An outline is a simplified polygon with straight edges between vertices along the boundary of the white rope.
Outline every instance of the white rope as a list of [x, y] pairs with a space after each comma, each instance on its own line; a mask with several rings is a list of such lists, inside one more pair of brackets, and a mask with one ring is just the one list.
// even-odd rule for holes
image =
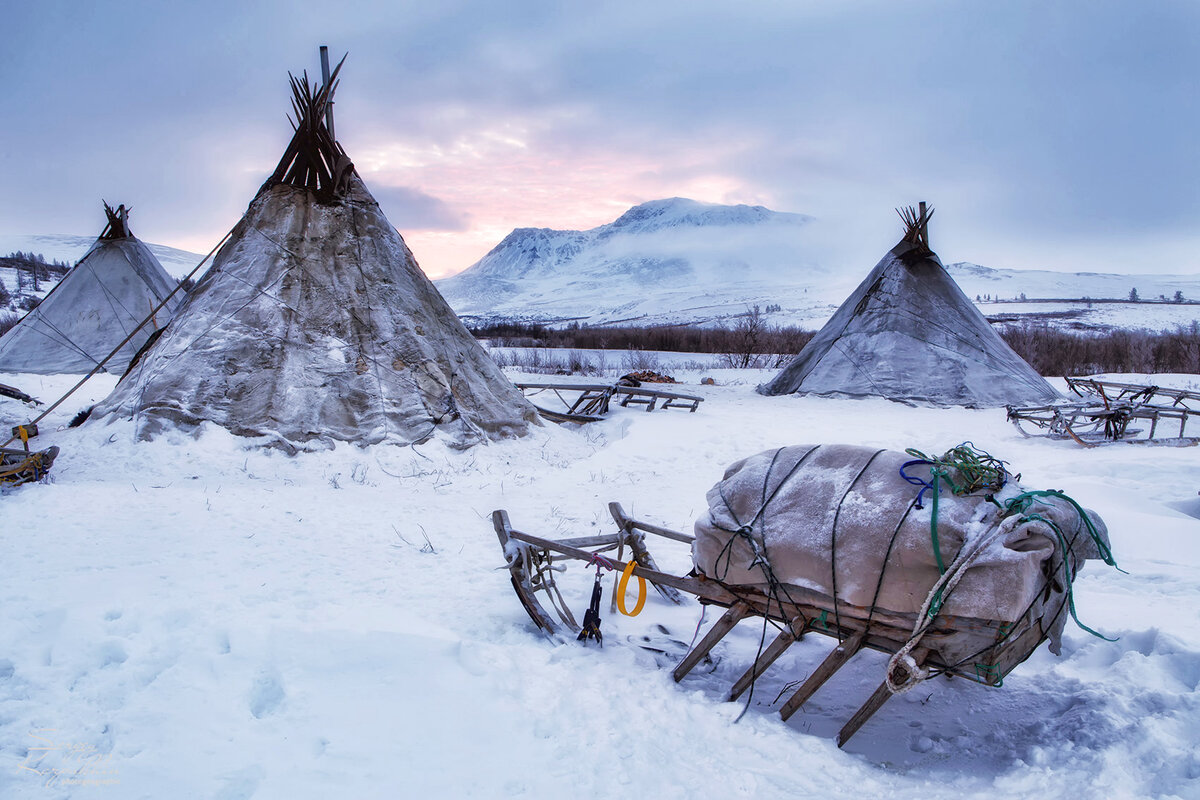
[[[981, 538], [970, 549], [965, 546], [956, 559], [930, 590], [918, 614], [912, 635], [903, 647], [889, 658], [885, 679], [888, 688], [894, 695], [909, 691], [929, 676], [929, 670], [919, 666], [911, 653], [932, 625], [935, 617], [929, 617], [929, 611], [935, 599], [940, 595], [943, 604], [974, 562], [978, 559], [994, 540], [1007, 531], [1003, 523]], [[902, 677], [894, 677], [894, 673], [899, 673]]]

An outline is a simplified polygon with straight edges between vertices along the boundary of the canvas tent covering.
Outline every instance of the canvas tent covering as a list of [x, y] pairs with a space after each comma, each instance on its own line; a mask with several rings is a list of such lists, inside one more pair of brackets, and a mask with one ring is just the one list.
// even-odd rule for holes
[[[0, 371], [46, 374], [90, 372], [151, 314], [177, 285], [148, 248], [129, 231], [127, 208], [122, 205], [114, 209], [105, 204], [108, 223], [101, 235], [84, 256], [36, 307], [0, 338]], [[107, 371], [122, 373], [153, 331], [166, 323], [180, 301], [178, 296], [167, 302], [151, 323], [143, 327], [103, 366]]]
[[1000, 338], [985, 318], [952, 279], [928, 244], [927, 225], [932, 209], [927, 212], [923, 209], [902, 211], [907, 227], [905, 237], [888, 252], [818, 333], [776, 377], [757, 389], [766, 396], [793, 393], [849, 397], [877, 396], [903, 402], [974, 407], [997, 407], [1012, 404], [1040, 404], [1061, 399], [1057, 392]]
[[135, 416], [143, 439], [169, 427], [214, 422], [239, 435], [261, 437], [285, 447], [328, 445], [332, 441], [413, 443], [439, 432], [454, 446], [522, 434], [538, 423], [535, 411], [467, 331], [422, 272], [396, 229], [390, 224], [327, 127], [326, 113], [338, 73], [318, 89], [306, 77], [292, 79], [298, 128], [274, 175], [265, 183], [167, 330], [93, 415]]
[[[1058, 495], [1028, 494], [1011, 479], [999, 491], [956, 496], [940, 484], [936, 540], [931, 525], [934, 504], [928, 490], [921, 509], [917, 501], [922, 488], [909, 483], [900, 472], [913, 455], [850, 445], [799, 445], [763, 452], [731, 465], [720, 483], [707, 493], [708, 511], [696, 521], [693, 560], [697, 571], [724, 584], [753, 586], [769, 593], [816, 593], [833, 600], [833, 608], [855, 606], [857, 618], [902, 618], [914, 625], [943, 574], [957, 571], [956, 582], [944, 592], [938, 613], [954, 617], [1004, 622], [1012, 638], [1031, 625], [1041, 625], [1055, 654], [1067, 615], [1071, 580], [1086, 559], [1104, 558], [1110, 562], [1106, 527], [1099, 518]], [[971, 640], [950, 638], [924, 643], [939, 650], [942, 662], [953, 665], [977, 651]], [[908, 471], [929, 481], [931, 470], [914, 465]]]

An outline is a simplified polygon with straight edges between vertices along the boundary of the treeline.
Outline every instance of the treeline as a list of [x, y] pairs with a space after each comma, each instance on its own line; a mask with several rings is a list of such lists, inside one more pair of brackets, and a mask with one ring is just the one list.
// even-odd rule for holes
[[739, 319], [732, 328], [706, 328], [694, 326], [659, 326], [601, 327], [583, 326], [573, 323], [564, 328], [551, 328], [540, 324], [498, 323], [470, 327], [471, 332], [478, 338], [491, 340], [494, 345], [510, 347], [537, 347], [570, 349], [643, 350], [713, 354], [748, 352], [752, 354], [795, 354], [806, 344], [815, 332], [788, 326], [768, 326], [750, 317]]
[[[815, 332], [792, 327], [768, 326], [760, 314], [751, 313], [737, 319], [731, 328], [704, 328], [695, 326], [595, 327], [572, 324], [560, 329], [537, 324], [497, 323], [472, 327], [472, 333], [499, 346], [576, 350], [665, 351], [724, 355], [726, 367], [781, 367], [811, 339]], [[1003, 339], [1039, 373], [1048, 376], [1068, 376], [1123, 372], [1200, 374], [1200, 321], [1168, 332], [1118, 329], [1104, 332], [1074, 332], [1039, 324], [1012, 326], [999, 330]]]
[[41, 282], [54, 280], [56, 282], [69, 271], [71, 265], [58, 261], [48, 261], [41, 254], [29, 252], [16, 251], [5, 256], [0, 256], [0, 268], [7, 268], [15, 270], [17, 281], [15, 296], [0, 282], [0, 307], [7, 306], [15, 299], [19, 308], [27, 311], [36, 305], [38, 298], [31, 296], [24, 296], [27, 291], [38, 292], [42, 290]]
[[1156, 332], [1119, 329], [1097, 334], [1066, 331], [1043, 325], [1014, 326], [1001, 331], [1002, 338], [1040, 374], [1048, 376], [1071, 376], [1113, 372], [1170, 373], [1200, 374], [1200, 323], [1193, 321], [1189, 326], [1177, 328], [1174, 332]]

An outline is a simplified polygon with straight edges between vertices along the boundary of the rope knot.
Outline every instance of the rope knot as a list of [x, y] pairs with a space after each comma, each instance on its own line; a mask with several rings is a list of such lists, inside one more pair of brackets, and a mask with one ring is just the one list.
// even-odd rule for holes
[[928, 677], [928, 670], [919, 666], [910, 653], [902, 650], [892, 657], [889, 661], [885, 680], [889, 690], [894, 694], [899, 694], [909, 691]]

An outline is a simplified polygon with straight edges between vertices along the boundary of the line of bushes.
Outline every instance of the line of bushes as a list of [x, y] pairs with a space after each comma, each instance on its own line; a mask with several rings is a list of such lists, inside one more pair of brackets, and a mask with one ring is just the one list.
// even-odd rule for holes
[[1166, 373], [1200, 374], [1200, 322], [1193, 321], [1189, 326], [1178, 328], [1174, 331], [1157, 333], [1144, 330], [1115, 329], [1104, 333], [1071, 332], [1042, 325], [1012, 326], [1001, 331], [1002, 338], [1040, 374], [1050, 376], [1068, 376], [1115, 372]]
[[[512, 347], [593, 350], [658, 351], [712, 354], [735, 354], [750, 357], [769, 354], [793, 354], [798, 352], [815, 333], [795, 327], [769, 326], [753, 312], [737, 320], [731, 328], [706, 328], [694, 326], [620, 327], [595, 327], [572, 324], [565, 328], [550, 328], [540, 324], [497, 323], [473, 327], [471, 331], [477, 338], [486, 339], [499, 346]], [[751, 366], [750, 362], [729, 366]]]
[[[724, 366], [780, 368], [810, 340], [815, 333], [792, 327], [778, 327], [765, 324], [753, 311], [728, 328], [704, 328], [693, 326], [629, 327], [592, 327], [573, 324], [565, 328], [551, 328], [540, 324], [498, 323], [475, 327], [471, 332], [500, 346], [572, 350], [664, 351], [715, 354], [723, 356]], [[1200, 322], [1168, 332], [1119, 329], [1103, 332], [1074, 332], [1039, 324], [1009, 326], [998, 330], [1004, 341], [1042, 375], [1055, 376], [1123, 372], [1200, 374]]]

